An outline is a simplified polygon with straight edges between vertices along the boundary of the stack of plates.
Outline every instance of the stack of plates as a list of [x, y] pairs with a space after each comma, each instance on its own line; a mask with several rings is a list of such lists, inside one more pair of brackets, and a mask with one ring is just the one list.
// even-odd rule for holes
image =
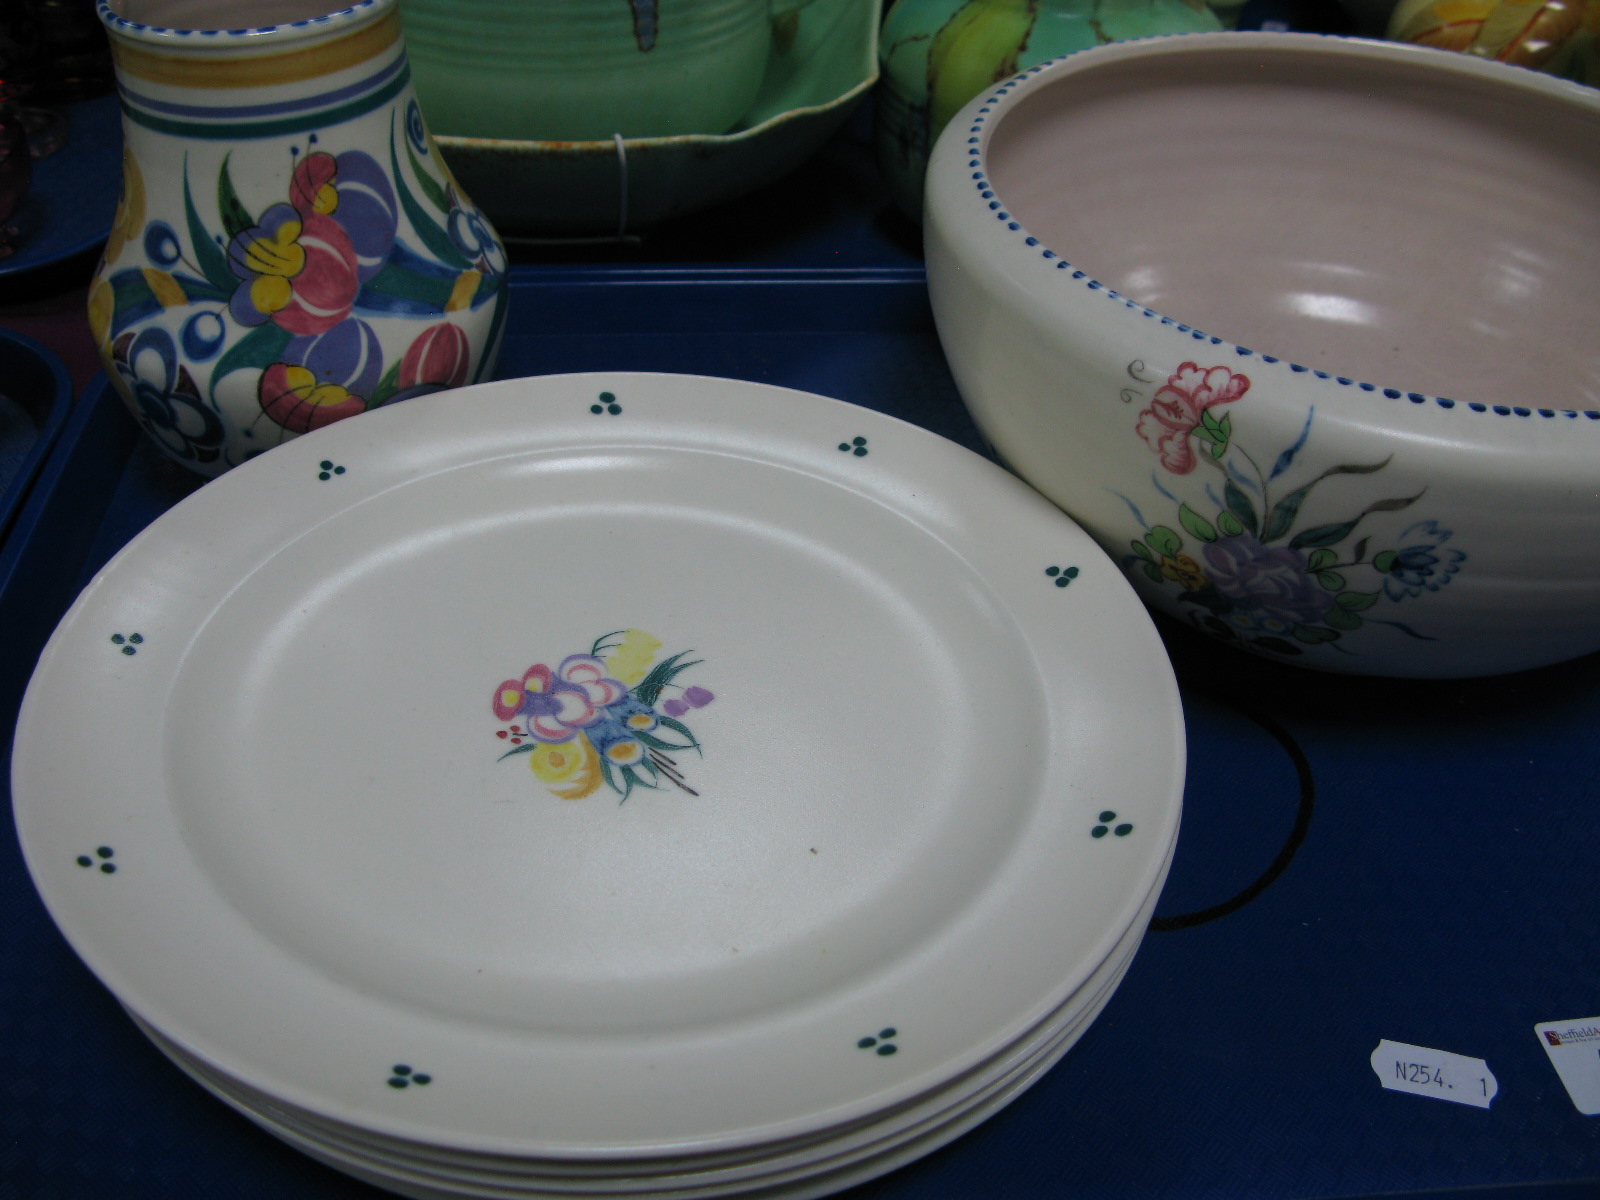
[[1137, 949], [1175, 847], [1183, 773], [1182, 714], [1161, 642], [1116, 566], [1064, 515], [995, 465], [923, 430], [858, 407], [778, 388], [696, 377], [607, 373], [514, 380], [416, 400], [324, 428], [230, 472], [166, 514], [108, 565], [64, 620], [40, 662], [18, 726], [13, 779], [19, 829], [36, 885], [74, 947], [161, 1048], [203, 1086], [273, 1134], [343, 1171], [409, 1197], [816, 1196], [862, 1181], [932, 1151], [1010, 1101], [1064, 1054], [1105, 1005]]

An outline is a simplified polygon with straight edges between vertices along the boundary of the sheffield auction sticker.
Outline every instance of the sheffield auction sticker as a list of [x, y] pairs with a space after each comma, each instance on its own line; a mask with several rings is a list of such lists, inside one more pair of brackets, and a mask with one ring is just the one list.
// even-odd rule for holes
[[1535, 1026], [1535, 1031], [1568, 1093], [1579, 1112], [1588, 1115], [1600, 1115], [1600, 1016], [1586, 1019], [1544, 1022]]

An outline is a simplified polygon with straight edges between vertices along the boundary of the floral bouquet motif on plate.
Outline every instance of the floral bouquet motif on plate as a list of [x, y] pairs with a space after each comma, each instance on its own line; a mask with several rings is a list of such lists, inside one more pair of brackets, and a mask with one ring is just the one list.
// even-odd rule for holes
[[703, 660], [685, 661], [688, 651], [655, 662], [661, 641], [646, 632], [631, 629], [602, 635], [587, 652], [567, 656], [554, 668], [538, 662], [516, 679], [504, 680], [495, 691], [492, 710], [503, 724], [496, 734], [512, 746], [500, 757], [527, 756], [534, 774], [556, 797], [580, 800], [606, 785], [625, 801], [636, 787], [660, 788], [665, 781], [694, 796], [673, 755], [701, 749], [699, 742], [679, 717], [709, 704], [715, 696], [702, 686], [681, 686], [675, 680]]
[[[1352, 515], [1307, 526], [1301, 511], [1317, 486], [1333, 476], [1377, 476], [1390, 462], [1330, 465], [1309, 478], [1295, 467], [1311, 438], [1315, 410], [1310, 411], [1299, 437], [1266, 465], [1235, 435], [1234, 418], [1251, 386], [1250, 379], [1223, 366], [1202, 367], [1187, 361], [1160, 386], [1138, 417], [1136, 431], [1160, 461], [1154, 487], [1175, 507], [1173, 524], [1152, 523], [1124, 496], [1144, 531], [1122, 562], [1158, 585], [1178, 588], [1177, 598], [1200, 628], [1255, 650], [1286, 656], [1302, 654], [1305, 646], [1327, 645], [1348, 652], [1339, 642], [1370, 624], [1385, 624], [1412, 638], [1432, 639], [1388, 614], [1390, 607], [1445, 587], [1467, 555], [1446, 545], [1453, 535], [1433, 520], [1412, 520], [1395, 534], [1366, 532], [1367, 517], [1409, 510], [1426, 493], [1372, 499]], [[1128, 373], [1144, 382], [1137, 362]]]

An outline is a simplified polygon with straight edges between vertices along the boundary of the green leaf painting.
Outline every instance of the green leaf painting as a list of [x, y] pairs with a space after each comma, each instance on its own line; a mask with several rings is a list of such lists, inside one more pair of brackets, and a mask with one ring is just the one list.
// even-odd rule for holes
[[218, 207], [227, 236], [231, 239], [255, 225], [254, 219], [239, 199], [234, 187], [229, 166], [231, 159], [231, 153], [224, 158], [218, 177], [217, 197]]
[[241, 369], [264, 369], [278, 361], [293, 336], [276, 324], [268, 323], [257, 327], [244, 335], [225, 352], [216, 364], [211, 376], [211, 396], [214, 403], [217, 385], [230, 374]]
[[215, 240], [215, 236], [206, 229], [195, 206], [188, 176], [186, 160], [184, 179], [185, 216], [193, 254], [204, 277], [214, 286], [231, 292], [239, 282], [228, 265], [226, 256]]
[[1180, 506], [1179, 511], [1180, 522], [1185, 530], [1201, 541], [1210, 542], [1217, 540], [1218, 535], [1216, 527], [1186, 503]]
[[445, 190], [419, 162], [409, 143], [406, 143], [407, 157], [413, 173], [424, 195], [437, 211], [442, 215], [448, 216], [451, 206]]

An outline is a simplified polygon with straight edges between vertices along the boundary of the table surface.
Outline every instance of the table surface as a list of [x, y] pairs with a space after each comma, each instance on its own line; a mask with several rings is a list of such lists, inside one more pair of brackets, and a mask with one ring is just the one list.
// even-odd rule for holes
[[[943, 1150], [849, 1194], [866, 1198], [1075, 1195], [1091, 1200], [1341, 1197], [1416, 1194], [1557, 1200], [1600, 1195], [1600, 1120], [1577, 1111], [1534, 1032], [1535, 1023], [1600, 1017], [1599, 700], [1595, 658], [1503, 679], [1442, 684], [1331, 677], [1247, 658], [1161, 622], [1183, 693], [1190, 757], [1183, 832], [1156, 922], [1123, 985], [1076, 1049], [1016, 1103]], [[519, 248], [503, 375], [594, 368], [704, 371], [781, 382], [891, 411], [980, 449], [939, 353], [923, 294], [917, 230], [885, 202], [860, 118], [790, 181], [623, 246]], [[49, 924], [8, 833], [0, 844], [0, 1199], [97, 1197], [375, 1198], [382, 1194], [305, 1159], [201, 1093], [147, 1044]], [[126, 539], [198, 484], [140, 442], [116, 406], [90, 387], [0, 565], [0, 723], [10, 724], [37, 647], [87, 576]], [[87, 266], [0, 294], [0, 323], [55, 348], [83, 389], [97, 368], [81, 315]], [[1383, 1038], [1485, 1059], [1500, 1090], [1487, 1110], [1384, 1089], [1368, 1059]]]

